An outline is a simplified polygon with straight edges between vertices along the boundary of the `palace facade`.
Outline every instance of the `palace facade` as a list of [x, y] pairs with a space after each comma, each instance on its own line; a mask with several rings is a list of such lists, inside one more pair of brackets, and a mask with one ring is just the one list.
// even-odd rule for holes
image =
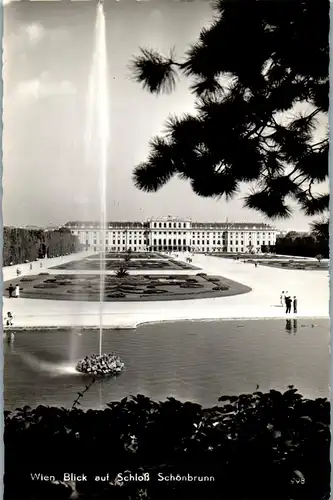
[[77, 235], [82, 246], [88, 250], [100, 251], [105, 243], [106, 251], [124, 251], [130, 249], [134, 251], [181, 251], [208, 252], [245, 252], [249, 251], [260, 252], [263, 246], [275, 245], [277, 230], [269, 225], [260, 223], [202, 222], [193, 222], [190, 218], [168, 217], [149, 218], [146, 222], [108, 222], [106, 230], [102, 231], [100, 223], [89, 221], [83, 222], [79, 221], [69, 222], [62, 226], [71, 230], [72, 234]]

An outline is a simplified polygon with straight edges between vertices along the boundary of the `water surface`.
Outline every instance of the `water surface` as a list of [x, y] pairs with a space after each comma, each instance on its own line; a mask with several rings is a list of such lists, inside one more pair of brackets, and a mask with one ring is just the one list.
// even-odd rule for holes
[[[118, 400], [130, 394], [142, 393], [156, 400], [163, 400], [169, 396], [198, 402], [204, 406], [214, 405], [220, 395], [253, 392], [258, 384], [263, 392], [272, 388], [282, 390], [289, 384], [294, 384], [305, 397], [329, 397], [329, 319], [314, 320], [274, 320], [219, 321], [203, 322], [181, 322], [144, 325], [135, 330], [106, 330], [103, 335], [103, 352], [114, 351], [122, 357], [126, 365], [124, 372], [117, 378], [105, 380], [90, 389], [82, 401], [82, 408], [103, 408], [107, 402]], [[99, 350], [99, 339], [98, 330], [17, 331], [13, 346], [4, 345], [4, 394], [5, 408], [10, 409], [27, 404], [31, 406], [42, 404], [70, 407], [78, 391], [83, 389], [89, 378], [81, 374], [58, 371], [59, 367], [73, 365], [76, 360]]]

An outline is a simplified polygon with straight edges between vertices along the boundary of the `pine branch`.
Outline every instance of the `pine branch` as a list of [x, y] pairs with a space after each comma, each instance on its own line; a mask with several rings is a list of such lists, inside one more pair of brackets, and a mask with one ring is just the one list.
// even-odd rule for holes
[[85, 389], [81, 392], [77, 392], [78, 396], [74, 401], [72, 407], [72, 409], [76, 408], [76, 406], [81, 405], [80, 400], [80, 399], [84, 397], [84, 395], [91, 387], [96, 381], [96, 380], [94, 377], [90, 383], [91, 384], [86, 385]]

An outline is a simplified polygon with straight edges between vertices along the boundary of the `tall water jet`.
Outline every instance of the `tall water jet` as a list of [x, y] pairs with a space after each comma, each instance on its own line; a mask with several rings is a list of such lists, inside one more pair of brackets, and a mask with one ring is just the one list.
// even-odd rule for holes
[[[97, 6], [97, 11], [95, 29], [95, 37], [93, 58], [89, 80], [86, 148], [87, 159], [98, 163], [99, 168], [100, 220], [100, 240], [99, 244], [100, 258], [100, 289], [99, 338], [99, 355], [93, 354], [79, 360], [76, 366], [76, 371], [96, 376], [115, 376], [123, 370], [124, 364], [116, 353], [102, 354], [103, 328], [103, 309], [105, 294], [105, 274], [106, 236], [107, 232], [106, 207], [107, 167], [109, 131], [109, 122], [107, 61], [105, 16], [103, 3], [100, 1]], [[95, 154], [91, 156], [93, 149]]]
[[107, 230], [106, 211], [107, 166], [107, 158], [109, 134], [108, 80], [108, 71], [106, 41], [106, 28], [104, 7], [102, 2], [98, 2], [97, 8], [93, 59], [89, 79], [88, 108], [88, 127], [86, 144], [88, 149], [87, 154], [91, 151], [92, 142], [94, 142], [94, 149], [98, 152], [93, 158], [98, 161], [100, 182], [99, 184], [100, 204], [100, 299], [99, 324], [99, 354], [102, 355], [103, 325], [103, 307], [105, 295], [105, 269], [106, 239]]

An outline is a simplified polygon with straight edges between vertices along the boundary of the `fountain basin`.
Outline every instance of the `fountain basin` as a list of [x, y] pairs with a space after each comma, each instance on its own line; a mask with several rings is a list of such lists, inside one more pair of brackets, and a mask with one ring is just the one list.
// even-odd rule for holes
[[94, 354], [87, 356], [78, 362], [76, 366], [76, 370], [82, 373], [86, 373], [92, 375], [105, 376], [109, 376], [117, 374], [121, 372], [124, 368], [124, 364], [120, 357], [114, 353], [104, 353], [100, 355]]

